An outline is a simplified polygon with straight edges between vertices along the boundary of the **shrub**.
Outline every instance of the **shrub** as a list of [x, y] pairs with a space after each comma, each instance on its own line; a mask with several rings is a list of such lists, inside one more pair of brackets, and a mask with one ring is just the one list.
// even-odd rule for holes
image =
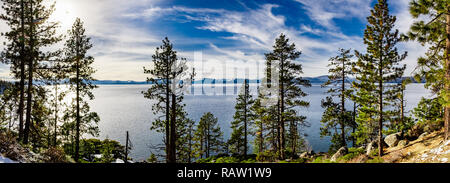
[[369, 160], [365, 163], [382, 163], [385, 161], [383, 159], [379, 157], [375, 157], [375, 158]]
[[68, 162], [66, 158], [66, 156], [63, 149], [54, 147], [52, 147], [45, 151], [44, 151], [43, 155], [44, 157], [43, 161], [46, 163], [66, 163]]
[[277, 154], [275, 152], [271, 151], [264, 151], [264, 152], [257, 154], [256, 159], [259, 162], [274, 162], [276, 160]]
[[318, 157], [310, 163], [330, 163], [332, 162], [328, 159], [324, 159], [322, 158], [324, 157], [320, 156]]
[[344, 155], [344, 156], [339, 158], [338, 160], [348, 161], [357, 157], [362, 154], [364, 154], [365, 150], [361, 148], [349, 148], [348, 150], [348, 154]]

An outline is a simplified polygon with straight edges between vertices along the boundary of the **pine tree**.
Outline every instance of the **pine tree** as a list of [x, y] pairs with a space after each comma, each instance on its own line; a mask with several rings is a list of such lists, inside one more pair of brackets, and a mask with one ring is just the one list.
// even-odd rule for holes
[[409, 78], [399, 80], [394, 89], [396, 93], [396, 94], [392, 95], [392, 99], [394, 108], [391, 112], [393, 113], [390, 115], [391, 119], [390, 118], [391, 123], [389, 127], [389, 130], [393, 133], [400, 132], [405, 133], [407, 129], [409, 129], [414, 123], [410, 117], [404, 115], [407, 113], [405, 108], [406, 106], [405, 94], [406, 86], [412, 82], [413, 81]]
[[187, 59], [177, 57], [177, 52], [173, 50], [173, 46], [167, 37], [163, 41], [163, 45], [157, 48], [154, 55], [152, 57], [153, 65], [153, 69], [146, 69], [144, 66], [144, 73], [152, 75], [146, 81], [152, 83], [152, 87], [147, 90], [142, 92], [145, 98], [152, 100], [157, 100], [158, 102], [152, 106], [153, 113], [155, 114], [164, 113], [165, 119], [156, 119], [152, 124], [151, 129], [161, 133], [165, 132], [166, 159], [168, 163], [176, 163], [176, 140], [177, 136], [176, 132], [177, 120], [176, 113], [178, 104], [182, 102], [182, 92], [175, 90], [182, 87], [179, 81], [183, 78], [187, 69], [185, 64]]
[[218, 120], [212, 113], [208, 112], [203, 115], [200, 120], [195, 133], [195, 137], [196, 143], [195, 147], [196, 153], [198, 158], [203, 158], [203, 154], [207, 159], [213, 153], [217, 154], [222, 151], [223, 141], [223, 133], [220, 128], [218, 124]]
[[252, 118], [253, 114], [251, 112], [250, 108], [254, 101], [254, 100], [250, 94], [249, 83], [248, 79], [245, 79], [242, 87], [240, 93], [236, 99], [235, 112], [234, 117], [233, 115], [234, 120], [231, 124], [231, 127], [233, 130], [231, 138], [233, 142], [232, 144], [235, 146], [237, 151], [233, 151], [236, 153], [242, 153], [246, 157], [248, 150], [248, 136], [250, 132], [250, 126], [252, 126]]
[[[55, 9], [54, 8], [55, 4], [54, 3], [49, 6], [42, 0], [30, 0], [24, 3], [27, 10], [24, 16], [27, 24], [28, 24], [28, 30], [25, 35], [29, 37], [28, 44], [28, 50], [26, 55], [28, 67], [27, 97], [26, 108], [26, 116], [23, 135], [23, 142], [27, 145], [29, 136], [31, 123], [33, 103], [33, 89], [34, 91], [33, 81], [38, 80], [39, 76], [44, 75], [40, 72], [47, 72], [45, 65], [48, 62], [59, 56], [60, 51], [44, 51], [44, 49], [57, 43], [62, 39], [56, 33], [57, 22], [49, 22], [48, 20]], [[40, 91], [44, 92], [44, 90], [36, 90]]]
[[[392, 81], [402, 76], [407, 65], [399, 66], [400, 62], [406, 58], [406, 53], [400, 55], [397, 50], [396, 45], [400, 40], [398, 30], [392, 31], [396, 20], [395, 16], [389, 15], [388, 5], [386, 0], [379, 0], [371, 11], [371, 15], [367, 17], [368, 23], [364, 35], [364, 42], [367, 46], [366, 55], [355, 50], [355, 54], [358, 59], [355, 69], [357, 73], [357, 78], [358, 82], [353, 83], [354, 87], [358, 89], [356, 102], [362, 106], [359, 110], [357, 121], [361, 123], [359, 131], [370, 131], [377, 131], [379, 156], [383, 156], [383, 149], [382, 145], [383, 139], [383, 123], [388, 120], [386, 107], [392, 104], [392, 95], [395, 95], [395, 90], [392, 85], [386, 83]], [[372, 126], [371, 122], [377, 122], [374, 130], [369, 130]], [[365, 141], [370, 139], [360, 139], [359, 141]]]
[[184, 118], [186, 119], [183, 119], [183, 125], [176, 129], [179, 129], [178, 134], [180, 135], [177, 140], [177, 158], [179, 162], [187, 163], [191, 163], [194, 157], [194, 145], [195, 121], [188, 118]]
[[[339, 55], [335, 57], [330, 58], [328, 67], [331, 67], [328, 72], [329, 72], [328, 81], [323, 84], [322, 87], [327, 87], [329, 88], [326, 93], [331, 95], [324, 100], [322, 100], [322, 106], [325, 110], [321, 122], [323, 123], [323, 127], [321, 129], [321, 136], [332, 136], [332, 141], [334, 145], [329, 150], [336, 151], [341, 147], [347, 147], [346, 138], [346, 127], [351, 125], [351, 111], [347, 111], [345, 108], [345, 101], [351, 98], [353, 90], [345, 87], [350, 83], [348, 78], [352, 73], [353, 62], [350, 59], [354, 56], [350, 54], [351, 49], [339, 49]], [[336, 133], [338, 124], [340, 129], [340, 134]], [[338, 98], [339, 102], [335, 102], [336, 97]]]
[[18, 84], [20, 83], [11, 83], [3, 81], [0, 81], [0, 128], [5, 125], [9, 132], [15, 131], [14, 128], [17, 117], [16, 112], [17, 114], [17, 108], [19, 100], [18, 96], [19, 89]]
[[58, 124], [61, 120], [62, 117], [60, 117], [62, 109], [66, 107], [63, 101], [65, 97], [67, 92], [62, 90], [64, 89], [61, 86], [62, 82], [63, 84], [63, 79], [66, 78], [66, 75], [64, 67], [61, 63], [56, 63], [52, 68], [52, 72], [49, 72], [50, 76], [49, 75], [50, 79], [48, 80], [48, 84], [51, 85], [53, 90], [50, 95], [49, 104], [51, 107], [51, 112], [53, 113], [53, 117], [51, 117], [51, 121], [49, 123], [50, 126], [47, 128], [52, 128], [53, 132], [48, 131], [50, 132], [48, 133], [53, 133], [52, 142], [53, 143], [48, 143], [55, 147], [57, 146], [58, 132]]
[[20, 94], [18, 111], [19, 127], [18, 132], [19, 136], [19, 140], [23, 140], [23, 130], [24, 120], [23, 116], [24, 112], [25, 88], [25, 78], [26, 80], [25, 71], [26, 59], [25, 40], [25, 36], [27, 29], [25, 29], [26, 22], [25, 17], [26, 9], [24, 0], [18, 1], [2, 0], [2, 7], [5, 13], [0, 16], [0, 18], [6, 22], [10, 29], [10, 32], [2, 33], [2, 37], [4, 35], [9, 42], [4, 44], [6, 49], [2, 53], [2, 62], [11, 64], [11, 70], [14, 77], [20, 80], [19, 88]]
[[74, 157], [75, 161], [79, 160], [80, 155], [79, 151], [80, 147], [80, 139], [83, 133], [88, 133], [94, 136], [98, 136], [98, 128], [97, 123], [101, 120], [96, 112], [91, 112], [89, 107], [88, 100], [93, 100], [94, 96], [92, 92], [97, 86], [93, 84], [94, 79], [92, 75], [96, 72], [92, 65], [95, 59], [91, 56], [87, 55], [88, 50], [92, 48], [92, 44], [90, 42], [90, 38], [85, 35], [85, 29], [81, 20], [77, 18], [74, 23], [71, 30], [68, 31], [69, 39], [66, 41], [64, 50], [66, 61], [69, 88], [71, 92], [75, 93], [75, 96], [72, 100], [71, 106], [67, 108], [65, 115], [65, 120], [71, 120], [70, 122], [74, 123], [75, 131], [75, 152]]
[[[306, 80], [301, 77], [302, 71], [302, 65], [295, 62], [300, 56], [301, 52], [296, 50], [295, 44], [290, 44], [288, 38], [282, 33], [276, 40], [272, 52], [265, 54], [267, 64], [268, 68], [275, 64], [279, 74], [277, 89], [278, 89], [277, 120], [277, 131], [278, 151], [281, 159], [285, 159], [286, 140], [285, 136], [286, 136], [285, 128], [288, 121], [302, 123], [304, 122], [305, 117], [297, 115], [294, 111], [296, 107], [308, 107], [310, 102], [302, 101], [300, 98], [308, 95], [301, 90], [300, 86], [309, 87], [310, 85], [309, 80]], [[268, 76], [269, 79], [272, 76]]]
[[259, 93], [252, 106], [251, 105], [251, 110], [254, 115], [253, 114], [252, 119], [254, 122], [255, 134], [254, 147], [254, 151], [260, 153], [262, 153], [268, 147], [265, 143], [266, 141], [267, 131], [269, 127], [267, 126], [270, 124], [270, 120], [268, 120], [269, 114], [267, 113], [267, 109], [266, 107], [262, 105], [261, 101], [263, 96]]
[[[428, 51], [424, 57], [420, 57], [417, 62], [418, 63], [416, 75], [416, 80], [426, 79], [425, 87], [431, 89], [434, 93], [438, 94], [442, 101], [444, 107], [445, 113], [443, 118], [445, 123], [445, 139], [448, 139], [450, 135], [449, 131], [450, 115], [450, 2], [447, 0], [412, 0], [409, 5], [410, 14], [417, 20], [414, 22], [405, 38], [408, 40], [415, 40], [419, 42], [423, 45], [427, 44], [430, 46]], [[421, 16], [426, 16], [431, 19], [427, 22], [421, 19]]]

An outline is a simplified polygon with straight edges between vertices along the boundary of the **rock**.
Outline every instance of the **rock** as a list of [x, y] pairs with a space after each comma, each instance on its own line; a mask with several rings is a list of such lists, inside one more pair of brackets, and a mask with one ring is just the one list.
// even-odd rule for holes
[[354, 163], [364, 163], [369, 159], [368, 155], [364, 154], [363, 154], [359, 156], [354, 160]]
[[304, 152], [298, 156], [301, 158], [308, 158], [309, 155], [308, 152]]
[[343, 156], [348, 153], [348, 151], [347, 147], [341, 147], [331, 158], [330, 160], [333, 162], [336, 162], [338, 158], [342, 157]]
[[392, 134], [385, 137], [384, 142], [390, 147], [394, 147], [398, 144], [399, 140], [400, 142], [401, 132], [397, 132], [399, 133]]
[[428, 132], [425, 132], [421, 134], [418, 138], [419, 140], [423, 140], [424, 137], [428, 135]]
[[401, 147], [403, 147], [407, 145], [408, 145], [409, 141], [407, 140], [401, 140], [398, 142], [398, 146]]
[[366, 155], [368, 155], [369, 156], [372, 150], [373, 151], [375, 148], [376, 150], [376, 145], [377, 143], [376, 142], [378, 141], [373, 141], [369, 143], [366, 148]]

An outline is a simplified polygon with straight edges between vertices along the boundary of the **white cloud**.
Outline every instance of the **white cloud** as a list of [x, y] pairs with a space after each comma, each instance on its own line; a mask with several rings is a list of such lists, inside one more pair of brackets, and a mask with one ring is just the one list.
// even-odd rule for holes
[[[298, 27], [293, 27], [286, 25], [286, 16], [272, 14], [272, 10], [278, 8], [278, 5], [266, 4], [254, 9], [249, 9], [245, 11], [234, 11], [222, 9], [194, 8], [175, 6], [165, 8], [158, 6], [158, 1], [142, 0], [131, 1], [113, 0], [65, 0], [57, 2], [56, 19], [63, 17], [64, 21], [59, 31], [64, 34], [76, 17], [80, 17], [85, 23], [87, 34], [93, 38], [94, 48], [89, 52], [97, 59], [94, 65], [97, 70], [96, 79], [143, 80], [147, 77], [142, 73], [142, 67], [150, 65], [150, 60], [155, 48], [161, 44], [161, 37], [157, 37], [152, 31], [151, 23], [161, 16], [179, 21], [181, 16], [185, 21], [198, 21], [204, 23], [198, 29], [216, 32], [227, 32], [233, 35], [220, 38], [227, 40], [233, 40], [236, 44], [224, 46], [211, 40], [198, 40], [188, 37], [177, 37], [173, 39], [175, 46], [182, 44], [204, 44], [208, 47], [202, 52], [206, 67], [217, 68], [214, 77], [220, 78], [224, 75], [219, 71], [226, 62], [227, 77], [232, 78], [236, 65], [239, 74], [243, 73], [243, 69], [247, 68], [259, 70], [261, 75], [264, 64], [264, 54], [270, 51], [276, 38], [281, 33], [286, 34], [302, 53], [299, 60], [303, 64], [305, 76], [317, 76], [327, 74], [326, 66], [330, 57], [336, 55], [338, 48], [350, 48], [362, 51], [366, 50], [361, 36], [349, 36], [339, 30], [334, 20], [356, 18], [364, 20], [370, 9], [370, 1], [350, 0], [296, 0], [303, 5], [307, 15], [317, 24], [303, 24]], [[405, 32], [413, 21], [407, 10], [407, 0], [401, 0], [392, 2], [391, 8], [396, 7], [397, 25], [401, 32]], [[425, 49], [417, 44], [410, 42], [401, 44], [401, 48], [409, 52], [407, 60], [408, 68], [406, 75], [410, 74], [418, 56], [423, 54]], [[180, 56], [193, 60], [194, 51], [187, 51], [177, 49]], [[145, 24], [140, 25], [131, 23], [130, 20], [147, 20]], [[5, 26], [0, 25], [0, 30], [4, 32]], [[259, 68], [255, 67], [255, 62], [259, 62]], [[250, 75], [251, 79], [256, 77], [255, 73]], [[314, 34], [314, 38], [305, 33]]]
[[357, 18], [364, 20], [368, 14], [371, 8], [370, 4], [372, 0], [295, 0], [300, 3], [304, 6], [303, 10], [304, 9], [309, 17], [318, 24], [323, 26], [329, 29], [337, 29], [337, 25], [332, 21], [336, 19]]

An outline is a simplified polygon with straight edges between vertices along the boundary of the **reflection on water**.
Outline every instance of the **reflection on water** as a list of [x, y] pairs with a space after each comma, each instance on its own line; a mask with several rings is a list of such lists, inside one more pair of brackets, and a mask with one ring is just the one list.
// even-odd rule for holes
[[[97, 112], [100, 116], [101, 120], [99, 124], [101, 139], [107, 138], [119, 141], [124, 145], [126, 131], [129, 131], [132, 142], [134, 146], [130, 156], [138, 161], [148, 158], [152, 150], [149, 146], [161, 144], [163, 135], [150, 130], [151, 123], [157, 116], [151, 111], [151, 107], [154, 102], [144, 98], [140, 92], [149, 88], [149, 85], [100, 85], [94, 92], [96, 99], [90, 102], [91, 110]], [[226, 95], [222, 94], [224, 89], [222, 85], [215, 85], [215, 87], [206, 86], [203, 91], [206, 95], [186, 95], [184, 101], [189, 117], [198, 122], [203, 113], [211, 112], [219, 119], [219, 123], [224, 133], [225, 139], [229, 138], [231, 132], [230, 125], [234, 112], [235, 100], [236, 96], [232, 95], [235, 91], [239, 91], [240, 86], [228, 85], [225, 87]], [[326, 89], [320, 87], [320, 85], [314, 85], [309, 88], [304, 88], [304, 91], [310, 95], [303, 99], [310, 102], [310, 108], [303, 108], [299, 110], [301, 114], [306, 116], [310, 126], [302, 131], [308, 134], [307, 139], [315, 152], [327, 151], [330, 143], [328, 138], [320, 138], [320, 120], [323, 110], [320, 105], [321, 101], [325, 97], [324, 93]], [[406, 95], [407, 105], [406, 109], [411, 110], [416, 106], [422, 96], [431, 97], [427, 90], [423, 88], [423, 84], [412, 84], [407, 87]], [[195, 93], [202, 91], [199, 85], [195, 85]], [[256, 85], [252, 84], [250, 88], [253, 92], [256, 91]], [[350, 101], [348, 108], [352, 108]]]

